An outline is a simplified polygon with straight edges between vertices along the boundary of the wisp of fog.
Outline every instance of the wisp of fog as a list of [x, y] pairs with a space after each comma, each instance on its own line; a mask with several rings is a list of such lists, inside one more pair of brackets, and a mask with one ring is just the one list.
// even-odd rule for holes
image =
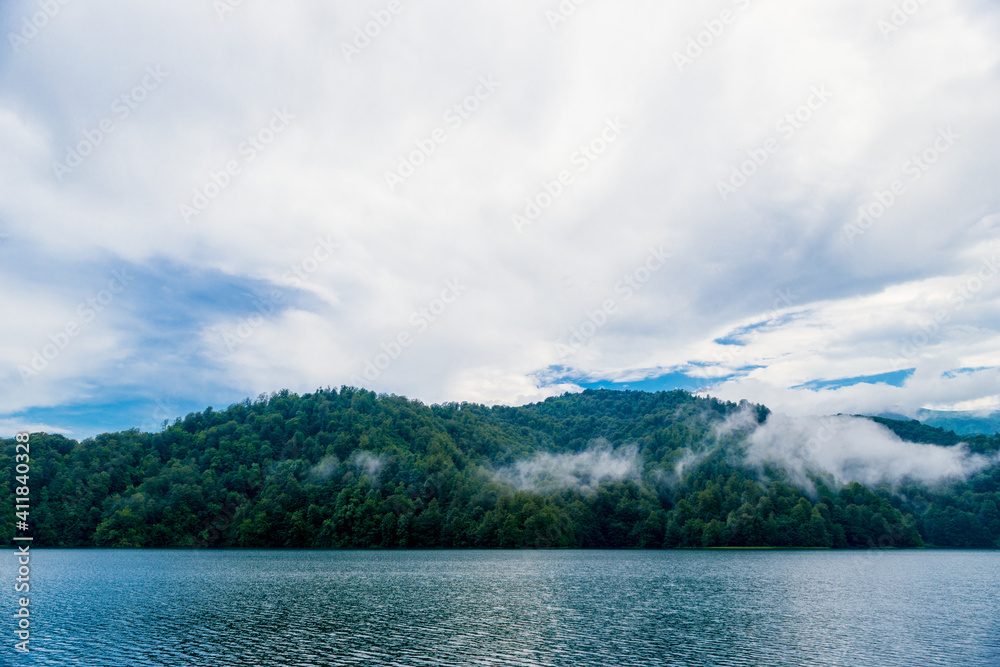
[[756, 424], [751, 415], [739, 413], [729, 418], [726, 428], [747, 429], [745, 456], [748, 465], [760, 468], [767, 465], [785, 470], [794, 484], [808, 491], [815, 490], [808, 473], [818, 473], [831, 478], [840, 485], [858, 482], [870, 486], [886, 483], [894, 486], [906, 482], [913, 482], [933, 485], [965, 478], [997, 462], [990, 458], [970, 452], [964, 443], [953, 446], [942, 446], [904, 441], [889, 429], [869, 419], [845, 416], [827, 417], [794, 417], [772, 413], [763, 424]]
[[576, 453], [539, 453], [529, 459], [517, 462], [496, 472], [497, 479], [520, 490], [541, 493], [570, 489], [585, 493], [593, 492], [602, 482], [616, 482], [628, 480], [640, 483], [642, 467], [637, 446], [631, 445], [615, 449], [606, 441], [598, 441], [583, 451]]

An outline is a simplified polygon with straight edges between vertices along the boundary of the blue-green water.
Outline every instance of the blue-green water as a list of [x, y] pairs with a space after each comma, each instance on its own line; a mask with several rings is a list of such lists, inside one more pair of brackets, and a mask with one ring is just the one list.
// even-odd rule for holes
[[1000, 665], [1000, 553], [965, 551], [880, 551], [858, 552], [759, 551], [646, 552], [520, 551], [380, 552], [46, 550], [32, 554], [32, 653], [13, 653], [14, 556], [0, 560], [5, 617], [0, 664], [22, 665], [169, 666], [500, 665], [630, 666], [635, 665]]

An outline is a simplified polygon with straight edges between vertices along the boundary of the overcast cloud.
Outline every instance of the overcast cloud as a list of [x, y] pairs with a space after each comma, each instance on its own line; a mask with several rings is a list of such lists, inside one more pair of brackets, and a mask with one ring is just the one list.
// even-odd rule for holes
[[449, 400], [520, 404], [593, 384], [681, 377], [717, 396], [761, 401], [790, 415], [1000, 407], [1000, 122], [1000, 7], [975, 0], [847, 1], [819, 6], [789, 0], [686, 3], [381, 1], [352, 3], [177, 0], [169, 3], [49, 0], [0, 2], [0, 309], [0, 432], [26, 427], [69, 430], [75, 437], [158, 421], [282, 388], [300, 391], [352, 383], [435, 402]]

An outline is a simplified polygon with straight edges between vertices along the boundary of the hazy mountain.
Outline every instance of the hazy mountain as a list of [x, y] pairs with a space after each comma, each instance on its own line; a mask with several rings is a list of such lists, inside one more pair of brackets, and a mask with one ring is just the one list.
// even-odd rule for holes
[[[922, 423], [952, 431], [960, 435], [971, 435], [980, 434], [991, 435], [1000, 433], [1000, 411], [985, 414], [981, 412], [961, 411], [940, 411], [921, 409], [916, 415], [916, 419]], [[909, 422], [911, 418], [895, 413], [882, 413], [877, 416]]]

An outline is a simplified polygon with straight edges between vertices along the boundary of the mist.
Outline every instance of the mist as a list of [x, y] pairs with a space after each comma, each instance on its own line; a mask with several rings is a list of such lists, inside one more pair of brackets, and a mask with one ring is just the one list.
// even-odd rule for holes
[[857, 482], [870, 486], [882, 484], [898, 485], [909, 482], [935, 485], [963, 479], [997, 462], [992, 458], [972, 453], [964, 443], [949, 447], [904, 441], [886, 427], [867, 419], [847, 416], [825, 417], [795, 417], [772, 413], [764, 423], [758, 426], [748, 414], [740, 413], [730, 418], [728, 426], [743, 429], [746, 434], [745, 463], [752, 467], [772, 466], [785, 470], [794, 484], [809, 492], [816, 491], [809, 474], [818, 474], [830, 478], [839, 486]]
[[687, 448], [681, 450], [680, 457], [670, 469], [660, 469], [653, 472], [652, 479], [659, 486], [669, 489], [675, 489], [682, 485], [687, 474], [697, 468], [711, 453], [716, 448], [712, 447], [708, 449], [702, 449], [697, 451]]
[[313, 483], [321, 484], [330, 480], [338, 470], [340, 462], [336, 456], [332, 455], [328, 455], [312, 466], [306, 474], [306, 479]]
[[349, 462], [356, 468], [368, 475], [373, 482], [376, 479], [384, 463], [383, 457], [370, 453], [371, 452], [357, 451], [351, 458]]
[[[345, 463], [354, 468], [360, 474], [367, 474], [372, 481], [376, 480], [384, 462], [383, 457], [364, 451], [355, 451]], [[336, 455], [327, 455], [308, 470], [304, 478], [313, 483], [322, 484], [333, 478], [341, 470], [341, 462]]]
[[615, 449], [606, 441], [601, 440], [591, 445], [585, 450], [577, 453], [554, 454], [543, 453], [501, 469], [496, 472], [497, 479], [522, 491], [545, 493], [569, 489], [584, 493], [593, 493], [602, 482], [619, 482], [629, 480], [640, 483], [642, 467], [638, 449], [634, 444]]

